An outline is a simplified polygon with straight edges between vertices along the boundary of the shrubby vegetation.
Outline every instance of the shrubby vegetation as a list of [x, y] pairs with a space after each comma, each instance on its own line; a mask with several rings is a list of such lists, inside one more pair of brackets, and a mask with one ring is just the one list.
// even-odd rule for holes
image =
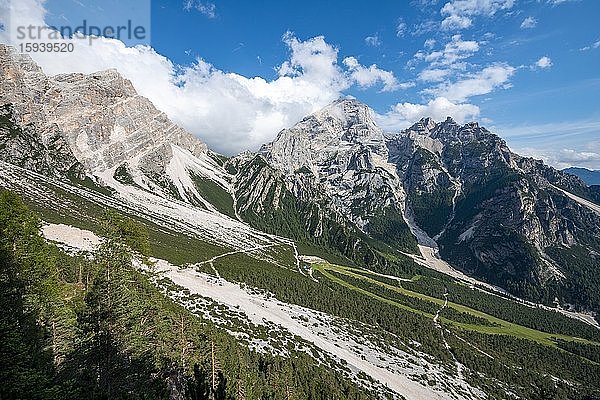
[[[452, 212], [452, 200], [454, 196], [454, 190], [451, 183], [446, 174], [442, 173], [430, 179], [436, 180], [436, 184], [427, 191], [419, 186], [427, 184], [423, 182], [414, 181], [415, 177], [409, 175], [407, 183], [411, 186], [408, 192], [408, 198], [410, 202], [410, 206], [417, 223], [431, 238], [442, 231]], [[430, 169], [443, 170], [443, 168], [429, 151], [422, 149], [416, 150], [414, 158], [409, 166], [409, 170], [420, 171], [426, 171]]]
[[[503, 335], [490, 335], [453, 329], [453, 335], [447, 335], [447, 339], [457, 359], [471, 370], [485, 373], [485, 377], [473, 372], [468, 375], [470, 381], [474, 384], [483, 386], [493, 399], [512, 399], [510, 392], [527, 399], [594, 399], [600, 397], [600, 366], [571, 353], [525, 340]], [[464, 340], [471, 344], [466, 346]], [[501, 386], [497, 380], [504, 382]]]
[[448, 293], [448, 300], [486, 313], [503, 320], [544, 332], [561, 334], [589, 339], [600, 342], [600, 330], [583, 322], [575, 320], [558, 312], [537, 307], [533, 307], [496, 295], [484, 293], [477, 289], [453, 282], [443, 282], [430, 277], [423, 277], [413, 282], [402, 282], [402, 287], [434, 297], [441, 298], [446, 289]]
[[420, 349], [442, 361], [449, 361], [449, 356], [443, 346], [439, 331], [432, 329], [433, 325], [431, 319], [377, 300], [365, 294], [362, 294], [331, 281], [317, 271], [313, 275], [320, 281], [316, 282], [306, 277], [302, 277], [292, 270], [283, 269], [271, 264], [260, 262], [244, 254], [236, 254], [224, 259], [216, 260], [214, 264], [221, 276], [230, 281], [244, 282], [250, 286], [270, 291], [278, 299], [285, 302], [299, 305], [341, 317], [360, 321], [380, 328], [404, 338], [410, 338], [421, 343]]
[[[255, 353], [213, 324], [194, 315], [165, 297], [143, 274], [131, 268], [132, 251], [142, 258], [146, 254], [156, 254], [150, 236], [167, 251], [170, 239], [182, 246], [189, 242], [182, 235], [147, 232], [142, 225], [109, 211], [97, 224], [107, 238], [95, 260], [67, 254], [39, 237], [39, 219], [14, 195], [4, 191], [0, 197], [0, 301], [4, 311], [0, 318], [0, 378], [5, 384], [0, 387], [1, 398], [65, 399], [86, 398], [164, 398], [177, 393], [189, 399], [288, 399], [364, 399], [372, 397], [327, 366], [318, 364], [304, 352], [285, 358]], [[455, 357], [469, 368], [467, 379], [483, 388], [493, 398], [507, 398], [506, 387], [527, 399], [578, 399], [598, 397], [598, 365], [595, 345], [563, 341], [557, 344], [566, 351], [507, 336], [480, 334], [445, 325], [451, 331], [445, 336]], [[316, 282], [295, 271], [257, 260], [244, 254], [235, 254], [215, 261], [214, 265], [225, 279], [268, 290], [281, 300], [323, 311], [353, 321], [361, 321], [381, 338], [382, 344], [417, 341], [430, 358], [452, 367], [452, 359], [431, 319], [397, 307], [341, 285], [315, 271]], [[585, 332], [584, 325], [553, 312], [528, 307], [454, 283], [448, 278], [396, 260], [400, 272], [426, 274], [411, 282], [402, 282], [403, 288], [441, 298], [446, 289], [450, 300], [507, 320], [514, 314], [517, 323], [548, 331], [596, 339], [594, 331]], [[200, 244], [185, 257], [205, 258], [222, 250]], [[406, 301], [416, 308], [434, 311], [432, 305], [394, 296], [394, 301]], [[398, 283], [366, 272], [369, 278]], [[445, 308], [441, 315], [451, 319], [465, 316], [444, 315]], [[568, 381], [554, 381], [548, 374]], [[178, 253], [166, 254], [170, 257], [184, 257]], [[375, 292], [383, 298], [393, 294]]]
[[140, 225], [109, 211], [102, 220], [103, 232], [106, 238], [94, 260], [85, 257], [68, 255], [39, 236], [40, 221], [14, 194], [3, 191], [0, 195], [0, 305], [3, 310], [0, 319], [0, 399], [105, 399], [128, 398], [161, 399], [170, 397], [196, 399], [295, 399], [370, 398], [366, 393], [304, 353], [285, 358], [251, 352], [234, 338], [167, 299], [148, 280], [146, 275], [132, 268], [132, 252], [142, 256], [149, 252], [148, 235]]
[[227, 191], [212, 180], [197, 175], [191, 172], [191, 177], [198, 192], [202, 197], [204, 199], [210, 203], [220, 212], [233, 218], [235, 218], [235, 212], [233, 208], [233, 199]]
[[[400, 304], [405, 305], [415, 310], [421, 311], [434, 316], [441, 308], [441, 305], [412, 296], [402, 294], [389, 288], [368, 281], [332, 271], [329, 271], [329, 273], [349, 283], [355, 287], [361, 288], [383, 298], [391, 300]], [[452, 308], [446, 307], [439, 314], [443, 317], [461, 323], [490, 326], [494, 326], [491, 322], [483, 318], [478, 317], [468, 313], [458, 311]]]
[[555, 288], [551, 288], [566, 302], [581, 308], [594, 310], [600, 314], [600, 244], [600, 238], [588, 238], [589, 247], [579, 246], [574, 246], [569, 248], [555, 247], [547, 249], [547, 254], [560, 265], [562, 270], [568, 278], [565, 284]]
[[[557, 348], [505, 335], [492, 335], [463, 330], [459, 328], [445, 325], [450, 331], [445, 337], [450, 344], [452, 353], [462, 363], [472, 370], [467, 374], [469, 381], [482, 388], [494, 399], [509, 399], [507, 388], [527, 399], [583, 399], [600, 395], [600, 387], [595, 379], [600, 373], [600, 366], [578, 356], [576, 352], [566, 352]], [[245, 282], [250, 286], [269, 290], [280, 300], [316, 309], [341, 317], [359, 321], [371, 326], [391, 343], [388, 332], [403, 340], [414, 340], [422, 344], [418, 349], [429, 354], [440, 362], [451, 365], [451, 354], [444, 348], [439, 329], [435, 328], [431, 319], [400, 308], [334, 282], [316, 270], [313, 274], [320, 282], [301, 277], [293, 271], [258, 262], [242, 253], [215, 262], [215, 266], [226, 280]], [[571, 322], [577, 327], [578, 322], [549, 311], [542, 312], [565, 319], [566, 325]], [[427, 277], [422, 277], [413, 282], [402, 282], [402, 285], [427, 282]], [[548, 378], [548, 374], [570, 382], [556, 381]], [[468, 291], [484, 296], [481, 292], [464, 287]], [[489, 296], [490, 300], [500, 301], [501, 297]]]
[[590, 344], [571, 341], [560, 340], [556, 340], [557, 345], [561, 348], [571, 353], [576, 354], [587, 359], [600, 364], [600, 345], [596, 344]]

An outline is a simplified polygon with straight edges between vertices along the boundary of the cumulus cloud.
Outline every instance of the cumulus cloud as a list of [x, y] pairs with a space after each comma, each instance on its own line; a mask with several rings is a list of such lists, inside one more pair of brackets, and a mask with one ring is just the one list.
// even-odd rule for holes
[[185, 0], [183, 6], [186, 11], [194, 10], [194, 9], [209, 18], [216, 18], [217, 14], [216, 13], [216, 6], [214, 3], [199, 1], [201, 0]]
[[443, 30], [457, 30], [464, 29], [468, 28], [472, 26], [472, 22], [471, 18], [465, 16], [455, 15], [451, 15], [442, 20], [441, 26]]
[[535, 67], [543, 69], [549, 68], [553, 65], [552, 61], [549, 57], [545, 56], [543, 56], [535, 63]]
[[418, 76], [418, 79], [425, 82], [438, 82], [443, 80], [449, 76], [452, 70], [446, 69], [433, 69], [426, 69], [420, 72]]
[[572, 165], [577, 164], [594, 162], [596, 163], [600, 163], [600, 153], [596, 152], [586, 151], [579, 151], [572, 149], [562, 149], [559, 153], [557, 158], [563, 163], [567, 163]]
[[373, 47], [377, 47], [381, 45], [382, 43], [378, 35], [377, 34], [375, 35], [366, 37], [364, 40], [366, 44]]
[[572, 167], [585, 167], [591, 169], [600, 169], [600, 152], [586, 151], [581, 151], [570, 148], [556, 149], [544, 149], [527, 147], [515, 149], [515, 151], [519, 154], [539, 159], [552, 166], [558, 169], [562, 169]]
[[535, 18], [531, 17], [528, 17], [524, 19], [520, 26], [521, 29], [529, 29], [533, 28], [537, 25], [537, 21]]
[[[91, 45], [78, 39], [63, 39], [75, 44], [75, 52], [59, 54], [32, 53], [32, 57], [49, 75], [74, 72], [90, 73], [114, 67], [134, 85], [139, 94], [148, 98], [175, 122], [196, 135], [214, 150], [230, 155], [248, 149], [257, 149], [260, 145], [273, 139], [279, 130], [292, 125], [306, 115], [315, 111], [341, 96], [344, 90], [355, 84], [364, 87], [381, 84], [384, 90], [395, 90], [411, 84], [398, 82], [392, 73], [374, 66], [364, 67], [354, 58], [348, 58], [346, 64], [338, 65], [338, 49], [326, 42], [323, 36], [302, 40], [287, 32], [282, 39], [289, 49], [289, 57], [276, 68], [277, 76], [270, 80], [259, 77], [248, 77], [233, 73], [226, 73], [200, 57], [190, 66], [177, 65], [148, 46], [128, 47], [119, 40], [96, 37]], [[19, 21], [43, 26], [45, 13], [41, 0], [20, 0], [9, 4]], [[7, 32], [0, 32], [0, 40], [6, 44], [11, 40]]]
[[415, 85], [411, 83], [400, 83], [396, 78], [392, 72], [380, 69], [375, 63], [368, 67], [362, 66], [355, 57], [348, 57], [343, 60], [343, 63], [348, 69], [350, 79], [361, 87], [365, 88], [372, 87], [380, 81], [383, 85], [382, 91], [392, 91], [413, 86]]
[[443, 84], [431, 89], [426, 89], [425, 92], [439, 96], [443, 96], [450, 100], [461, 102], [473, 96], [481, 95], [489, 93], [498, 88], [505, 88], [509, 87], [508, 81], [517, 69], [505, 63], [499, 63], [487, 67], [480, 71], [475, 73], [469, 74], [465, 77], [455, 82]]
[[403, 18], [399, 18], [397, 22], [396, 31], [396, 36], [400, 38], [405, 36], [407, 29], [407, 25]]
[[428, 49], [432, 49], [435, 45], [436, 44], [436, 40], [432, 38], [428, 38], [424, 43], [424, 48]]
[[423, 117], [430, 117], [437, 121], [444, 121], [446, 117], [450, 116], [459, 123], [463, 123], [470, 119], [474, 119], [479, 116], [480, 110], [476, 105], [465, 103], [455, 103], [443, 97], [439, 97], [430, 101], [426, 104], [400, 103], [393, 106], [389, 111], [384, 114], [376, 115], [376, 119], [378, 123], [383, 129], [391, 131], [398, 131], [407, 128]]
[[479, 50], [479, 43], [476, 41], [463, 41], [461, 35], [456, 35], [452, 36], [451, 41], [446, 44], [443, 49], [429, 52], [420, 51], [415, 54], [415, 58], [419, 60], [423, 60], [429, 63], [431, 67], [436, 67], [443, 66], [447, 67], [458, 66], [455, 64], [459, 61], [470, 57]]
[[472, 24], [472, 17], [479, 16], [486, 16], [490, 17], [494, 15], [499, 11], [509, 9], [514, 5], [514, 0], [452, 0], [444, 5], [440, 12], [444, 19], [441, 25], [443, 29], [452, 30], [469, 28]]
[[284, 62], [278, 69], [280, 77], [288, 77], [301, 78], [307, 81], [315, 83], [325, 88], [337, 91], [345, 89], [349, 86], [340, 68], [337, 64], [338, 53], [338, 49], [327, 43], [324, 37], [320, 36], [304, 41], [297, 39], [291, 32], [287, 32], [283, 37], [283, 41], [287, 44], [291, 52], [290, 60]]

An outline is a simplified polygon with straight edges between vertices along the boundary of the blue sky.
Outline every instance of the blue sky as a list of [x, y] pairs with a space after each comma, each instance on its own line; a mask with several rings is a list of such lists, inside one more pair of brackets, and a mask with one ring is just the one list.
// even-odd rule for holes
[[[494, 17], [475, 16], [469, 29], [444, 31], [437, 28], [419, 34], [416, 26], [431, 21], [441, 21], [440, 9], [446, 1], [385, 1], [377, 2], [355, 1], [333, 2], [313, 1], [291, 2], [272, 1], [254, 2], [226, 1], [216, 3], [215, 18], [208, 18], [200, 12], [185, 11], [177, 1], [153, 1], [152, 46], [178, 63], [192, 63], [195, 57], [201, 57], [223, 70], [236, 72], [246, 76], [276, 77], [275, 67], [286, 59], [287, 48], [280, 38], [289, 30], [302, 40], [323, 34], [327, 42], [340, 49], [340, 59], [354, 55], [364, 65], [376, 64], [380, 68], [392, 71], [401, 81], [416, 81], [418, 85], [408, 90], [382, 93], [377, 86], [368, 90], [352, 88], [346, 92], [363, 100], [380, 112], [384, 112], [392, 103], [422, 100], [421, 90], [430, 85], [414, 80], [426, 63], [410, 64], [414, 54], [423, 49], [426, 39], [436, 39], [435, 50], [446, 44], [458, 32], [464, 40], [487, 42], [468, 60], [474, 70], [495, 62], [505, 62], [515, 67], [532, 65], [545, 55], [552, 60], [552, 68], [518, 71], [511, 80], [513, 87], [505, 92], [499, 91], [489, 96], [480, 96], [471, 100], [480, 106], [486, 116], [504, 123], [545, 123], [550, 115], [566, 120], [600, 116], [598, 93], [600, 86], [600, 51], [578, 51], [600, 40], [600, 1], [569, 1], [556, 5], [536, 1], [518, 2], [507, 11], [498, 11]], [[527, 29], [519, 27], [527, 17], [533, 18], [535, 26]], [[398, 37], [399, 18], [405, 24], [404, 33]]]
[[[144, 23], [152, 34], [146, 42], [152, 47], [153, 59], [144, 51], [128, 52], [117, 46], [119, 53], [131, 54], [125, 62], [116, 56], [113, 66], [107, 55], [78, 68], [84, 72], [95, 67], [115, 67], [134, 82], [135, 87], [176, 120], [222, 153], [234, 153], [272, 139], [278, 130], [341, 95], [352, 95], [372, 107], [385, 129], [398, 130], [428, 114], [439, 120], [450, 114], [460, 122], [476, 120], [505, 138], [516, 151], [542, 158], [559, 167], [573, 165], [600, 168], [600, 1], [592, 0], [502, 0], [314, 1], [291, 2], [269, 1], [137, 0], [135, 8], [124, 9], [117, 1], [65, 0], [20, 0], [43, 6], [45, 23], [52, 25], [94, 18], [107, 24], [127, 16]], [[158, 77], [167, 62], [169, 79], [175, 88], [152, 89], [152, 80], [136, 76], [132, 66], [155, 68]], [[70, 72], [78, 62], [35, 58], [49, 72]], [[98, 53], [114, 54], [107, 43], [94, 49]], [[161, 78], [156, 86], [167, 85]]]

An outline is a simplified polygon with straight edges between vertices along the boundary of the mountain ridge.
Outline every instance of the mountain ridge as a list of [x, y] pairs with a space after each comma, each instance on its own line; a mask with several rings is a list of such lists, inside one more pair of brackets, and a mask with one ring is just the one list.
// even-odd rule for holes
[[[558, 289], [568, 281], [569, 267], [558, 263], [548, 253], [562, 253], [577, 245], [597, 250], [593, 236], [600, 234], [597, 213], [564, 194], [563, 190], [593, 202], [598, 195], [577, 178], [511, 152], [503, 140], [475, 122], [459, 125], [450, 117], [440, 123], [425, 117], [406, 130], [394, 133], [384, 132], [375, 122], [370, 108], [354, 99], [339, 99], [281, 132], [256, 155], [242, 155], [226, 160], [211, 152], [203, 143], [171, 122], [146, 99], [137, 95], [131, 84], [112, 69], [88, 75], [66, 74], [48, 79], [30, 59], [5, 46], [0, 51], [4, 77], [1, 101], [19, 127], [33, 125], [43, 139], [54, 128], [56, 137], [66, 142], [51, 159], [72, 160], [61, 169], [77, 173], [122, 192], [133, 185], [144, 193], [157, 193], [160, 198], [176, 200], [238, 222], [246, 216], [255, 228], [319, 244], [362, 265], [377, 265], [383, 273], [395, 268], [384, 253], [402, 258], [406, 254], [438, 254], [460, 270], [534, 300], [548, 302], [556, 297], [577, 307], [598, 307], [600, 300], [593, 300], [594, 306]], [[267, 220], [281, 220], [271, 227]], [[293, 228], [285, 220], [297, 220]], [[134, 202], [138, 194], [128, 194]]]
[[[549, 391], [563, 395], [596, 393], [598, 324], [592, 320], [600, 305], [597, 277], [600, 219], [594, 207], [595, 192], [577, 178], [511, 152], [503, 140], [476, 123], [458, 124], [450, 118], [438, 123], [425, 117], [402, 132], [384, 132], [375, 122], [368, 106], [352, 99], [340, 99], [282, 131], [259, 151], [228, 158], [212, 152], [200, 141], [176, 126], [114, 71], [45, 77], [36, 66], [0, 46], [0, 187], [18, 193], [51, 224], [43, 230], [59, 232], [59, 243], [69, 244], [82, 231], [90, 237], [108, 226], [100, 217], [104, 210], [112, 210], [112, 219], [130, 229], [140, 223], [150, 231], [151, 264], [138, 260], [128, 267], [163, 299], [165, 310], [181, 306], [210, 333], [210, 342], [200, 338], [211, 357], [186, 346], [184, 317], [160, 328], [172, 353], [160, 361], [156, 380], [183, 400], [195, 386], [210, 380], [201, 373], [216, 368], [215, 357], [227, 362], [219, 380], [230, 395], [259, 382], [261, 394], [286, 392], [326, 400], [341, 387], [357, 398], [464, 399], [513, 396], [531, 398]], [[250, 352], [252, 382], [243, 377], [231, 342]], [[326, 368], [333, 373], [323, 378], [338, 382], [331, 390], [319, 389], [321, 376], [302, 375], [306, 365]], [[135, 332], [117, 340], [130, 344], [146, 316], [127, 313]], [[72, 269], [67, 290], [85, 285]], [[13, 198], [3, 191], [0, 201]]]
[[574, 167], [570, 167], [562, 170], [562, 171], [578, 177], [584, 181], [588, 186], [596, 185], [600, 185], [600, 171], [596, 170], [591, 170], [586, 168]]

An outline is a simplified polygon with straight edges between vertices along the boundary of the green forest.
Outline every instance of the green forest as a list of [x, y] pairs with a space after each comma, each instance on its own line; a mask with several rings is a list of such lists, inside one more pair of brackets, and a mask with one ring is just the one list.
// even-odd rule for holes
[[[368, 399], [390, 396], [384, 392], [377, 394], [349, 379], [343, 367], [329, 365], [313, 353], [293, 350], [287, 357], [255, 352], [224, 329], [172, 301], [152, 279], [151, 274], [132, 267], [133, 257], [151, 264], [149, 257], [159, 252], [179, 258], [163, 249], [197, 243], [181, 236], [161, 235], [136, 220], [105, 210], [95, 229], [105, 239], [94, 256], [66, 251], [40, 237], [41, 219], [16, 195], [6, 190], [0, 194], [0, 299], [3, 309], [0, 324], [0, 399], [9, 399], [341, 399]], [[597, 330], [552, 311], [528, 307], [508, 299], [469, 288], [435, 272], [417, 268], [412, 261], [395, 260], [395, 268], [414, 278], [402, 282], [352, 267], [352, 274], [314, 269], [315, 281], [293, 270], [238, 253], [215, 260], [214, 265], [224, 279], [267, 291], [282, 301], [329, 313], [361, 334], [376, 337], [383, 349], [392, 346], [411, 352], [403, 343], [417, 341], [423, 357], [455, 374], [454, 359], [466, 367], [465, 379], [495, 399], [511, 399], [514, 395], [528, 399], [600, 399], [600, 353]], [[450, 301], [521, 326], [562, 337], [549, 345], [508, 335], [484, 333], [498, 327], [485, 318], [449, 307], [440, 310], [444, 337], [431, 320], [440, 307], [420, 295]], [[217, 249], [198, 242], [187, 257], [219, 253]], [[481, 328], [474, 330], [462, 329], [460, 323]], [[409, 290], [418, 296], [402, 294]], [[571, 336], [583, 339], [567, 340]]]
[[241, 345], [233, 337], [168, 299], [151, 283], [146, 275], [131, 267], [133, 254], [144, 259], [149, 253], [148, 234], [140, 224], [109, 211], [102, 217], [102, 235], [105, 239], [94, 258], [71, 255], [44, 240], [39, 234], [41, 223], [39, 217], [28, 209], [17, 195], [4, 190], [0, 195], [0, 356], [0, 399], [160, 399], [171, 398], [204, 399], [368, 399], [371, 395], [301, 351], [288, 358], [256, 353]]

